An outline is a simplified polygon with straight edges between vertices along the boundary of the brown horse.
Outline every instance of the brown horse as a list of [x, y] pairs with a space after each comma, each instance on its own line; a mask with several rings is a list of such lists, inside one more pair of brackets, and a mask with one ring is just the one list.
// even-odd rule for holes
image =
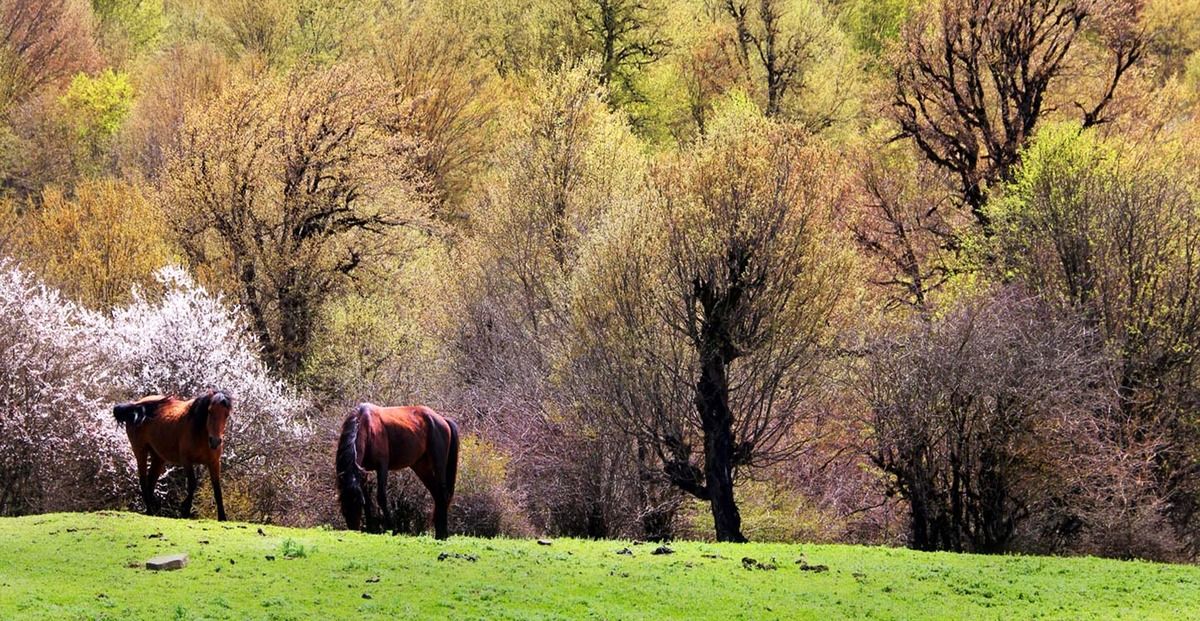
[[133, 402], [117, 404], [113, 410], [115, 419], [124, 425], [137, 461], [141, 492], [149, 514], [158, 513], [160, 506], [154, 492], [156, 484], [167, 464], [183, 466], [187, 477], [187, 494], [181, 508], [181, 515], [190, 516], [197, 481], [194, 466], [198, 464], [206, 466], [209, 472], [219, 519], [224, 522], [226, 516], [223, 505], [220, 482], [221, 455], [226, 424], [232, 412], [232, 400], [222, 391], [210, 391], [204, 395], [186, 401], [173, 396], [150, 395]]
[[373, 518], [371, 503], [362, 489], [368, 471], [375, 471], [378, 502], [383, 514], [383, 528], [393, 527], [386, 495], [388, 471], [410, 467], [429, 491], [434, 501], [434, 525], [437, 539], [444, 539], [448, 536], [447, 517], [456, 479], [459, 445], [458, 429], [456, 423], [423, 406], [403, 407], [381, 407], [364, 402], [343, 420], [336, 459], [339, 500], [348, 528], [355, 530], [361, 529], [364, 507], [369, 523]]

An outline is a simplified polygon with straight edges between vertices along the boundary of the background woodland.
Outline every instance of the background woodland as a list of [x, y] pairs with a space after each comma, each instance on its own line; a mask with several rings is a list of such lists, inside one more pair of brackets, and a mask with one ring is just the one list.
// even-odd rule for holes
[[[467, 432], [451, 530], [464, 534], [862, 542], [954, 551], [1075, 553], [1195, 560], [1200, 540], [1200, 2], [1193, 0], [109, 0], [0, 0], [0, 486], [0, 515], [138, 505], [131, 457], [110, 405], [151, 392], [191, 394], [216, 385], [233, 394], [235, 409], [225, 466], [230, 517], [286, 524], [339, 524], [333, 501], [333, 433], [356, 402], [427, 404], [459, 420]], [[398, 477], [395, 513], [413, 533], [426, 527], [426, 494], [412, 477]], [[161, 493], [183, 493], [178, 471]]]

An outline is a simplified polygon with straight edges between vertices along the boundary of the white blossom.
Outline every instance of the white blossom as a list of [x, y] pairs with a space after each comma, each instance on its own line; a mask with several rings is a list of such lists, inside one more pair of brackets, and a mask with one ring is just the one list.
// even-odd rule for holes
[[[286, 458], [312, 434], [307, 418], [308, 403], [286, 383], [274, 377], [259, 358], [259, 344], [241, 319], [237, 308], [199, 286], [182, 267], [165, 267], [155, 275], [162, 291], [154, 296], [135, 289], [132, 302], [106, 317], [81, 307], [39, 282], [9, 259], [0, 256], [0, 514], [106, 507], [137, 496], [132, 452], [125, 434], [112, 417], [112, 404], [150, 394], [176, 395], [186, 399], [210, 389], [221, 389], [234, 400], [234, 412], [227, 430], [223, 461], [226, 472], [250, 478], [254, 486], [289, 484], [281, 475]], [[270, 495], [276, 503], [288, 490], [276, 489]]]
[[233, 398], [234, 410], [227, 433], [226, 462], [262, 461], [276, 447], [300, 439], [307, 433], [306, 404], [286, 383], [274, 378], [259, 358], [260, 345], [241, 319], [237, 308], [226, 304], [221, 296], [210, 293], [181, 268], [169, 265], [154, 275], [165, 291], [153, 299], [135, 288], [132, 303], [116, 310], [101, 341], [112, 364], [113, 381], [130, 399], [147, 394], [175, 394], [187, 399], [211, 389], [220, 389]]

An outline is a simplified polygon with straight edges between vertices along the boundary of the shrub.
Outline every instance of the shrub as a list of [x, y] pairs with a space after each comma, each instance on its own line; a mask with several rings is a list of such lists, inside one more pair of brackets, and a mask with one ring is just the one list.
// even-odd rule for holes
[[122, 434], [108, 420], [105, 395], [110, 380], [103, 360], [92, 355], [98, 344], [94, 328], [102, 323], [102, 318], [61, 297], [58, 292], [36, 281], [9, 259], [0, 257], [0, 352], [0, 435], [0, 516], [55, 510], [88, 509], [110, 505], [136, 489], [130, 477], [130, 458]]
[[[0, 258], [0, 371], [0, 465], [0, 514], [101, 508], [131, 503], [137, 492], [132, 455], [123, 433], [112, 420], [111, 402], [153, 393], [191, 396], [215, 386], [233, 395], [235, 408], [223, 461], [234, 516], [271, 521], [285, 516], [313, 486], [303, 479], [303, 449], [313, 436], [305, 415], [306, 403], [287, 384], [275, 379], [256, 356], [257, 343], [237, 317], [237, 310], [200, 287], [180, 268], [163, 268], [156, 275], [160, 290], [154, 296], [135, 289], [131, 304], [117, 309], [109, 319], [80, 307], [18, 268], [10, 259]], [[182, 471], [166, 477], [167, 506], [176, 506], [181, 495]]]
[[527, 535], [531, 529], [519, 508], [513, 493], [508, 484], [507, 475], [510, 457], [492, 443], [473, 435], [462, 435], [459, 455], [459, 471], [455, 495], [449, 518], [451, 531], [457, 534], [485, 537]]
[[179, 267], [165, 267], [155, 274], [162, 291], [157, 296], [135, 289], [130, 305], [115, 310], [102, 339], [104, 355], [112, 366], [112, 380], [124, 398], [150, 394], [174, 394], [189, 397], [214, 387], [230, 393], [235, 406], [223, 455], [223, 468], [232, 477], [253, 481], [256, 516], [238, 516], [272, 520], [285, 510], [299, 492], [288, 480], [296, 472], [292, 454], [298, 442], [311, 434], [306, 415], [307, 404], [286, 383], [275, 378], [258, 357], [259, 344], [240, 319], [236, 308], [227, 305], [220, 295], [210, 294]]
[[129, 113], [133, 99], [133, 89], [128, 74], [107, 69], [94, 77], [79, 73], [73, 78], [62, 100], [80, 144], [86, 150], [84, 160], [99, 163], [111, 146], [111, 142]]
[[41, 194], [42, 206], [22, 216], [14, 241], [22, 258], [51, 284], [75, 301], [98, 311], [131, 301], [131, 287], [136, 284], [148, 285], [154, 283], [152, 273], [169, 260], [174, 251], [166, 240], [169, 231], [164, 216], [139, 184], [108, 178], [83, 181], [74, 187], [73, 197], [58, 188], [46, 188]]
[[[507, 472], [510, 458], [496, 446], [480, 438], [465, 433], [461, 440], [459, 467], [455, 493], [449, 515], [449, 529], [454, 534], [484, 537], [528, 535], [533, 531], [520, 509], [513, 492], [508, 485]], [[409, 471], [390, 473], [388, 498], [393, 520], [397, 531], [408, 534], [421, 534], [429, 528], [433, 507], [431, 498], [421, 482]]]

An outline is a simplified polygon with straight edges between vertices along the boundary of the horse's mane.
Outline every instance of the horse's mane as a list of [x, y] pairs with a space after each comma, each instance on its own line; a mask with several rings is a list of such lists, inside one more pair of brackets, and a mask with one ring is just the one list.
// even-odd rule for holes
[[219, 395], [228, 402], [230, 401], [229, 397], [222, 391], [218, 390], [209, 390], [205, 394], [193, 399], [185, 414], [185, 418], [190, 421], [197, 433], [204, 434], [210, 406], [214, 398]]
[[185, 414], [185, 418], [190, 422], [197, 433], [203, 435], [207, 419], [209, 407], [214, 392], [210, 391], [203, 395], [193, 399], [188, 408]]

